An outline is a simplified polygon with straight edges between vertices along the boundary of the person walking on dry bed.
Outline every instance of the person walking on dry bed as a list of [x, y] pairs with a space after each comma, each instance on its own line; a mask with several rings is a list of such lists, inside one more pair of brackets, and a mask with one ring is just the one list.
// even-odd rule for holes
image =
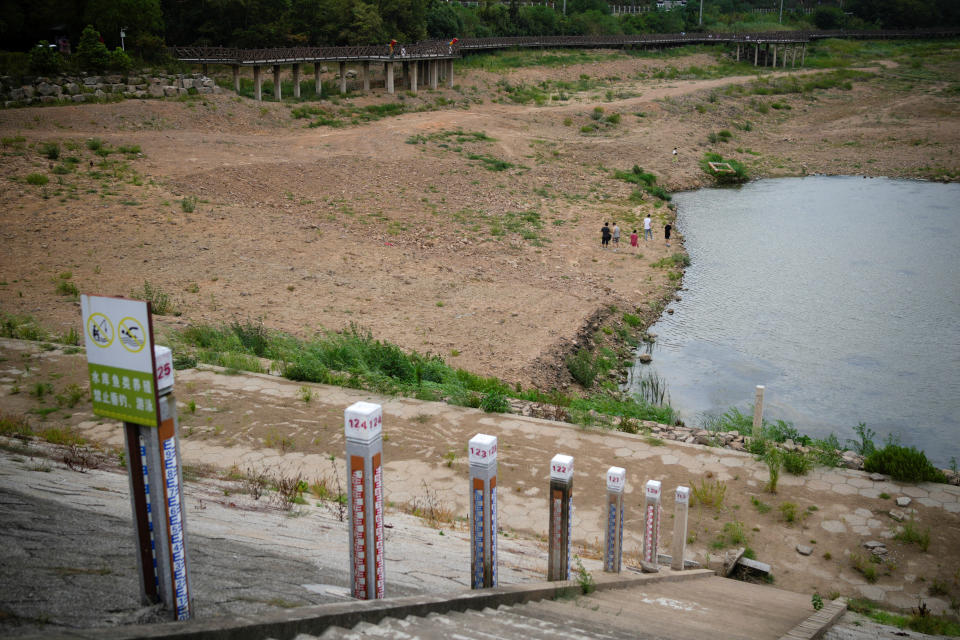
[[651, 240], [652, 242], [652, 221], [649, 213], [648, 212], [644, 220], [644, 241]]
[[612, 238], [615, 252], [618, 249], [621, 232], [619, 227], [615, 221], [612, 231]]
[[630, 244], [632, 248], [637, 249], [638, 247], [638, 241], [639, 237], [636, 229], [635, 228], [630, 236]]
[[672, 226], [670, 223], [667, 223], [664, 228], [665, 243], [668, 248], [670, 245], [670, 241]]
[[611, 238], [611, 231], [609, 226], [609, 222], [605, 222], [605, 223], [601, 231], [601, 243], [602, 249], [607, 249]]

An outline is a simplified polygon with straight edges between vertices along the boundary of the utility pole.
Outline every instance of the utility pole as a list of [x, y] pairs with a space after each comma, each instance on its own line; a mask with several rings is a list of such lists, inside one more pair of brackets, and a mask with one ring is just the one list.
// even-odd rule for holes
[[703, 8], [703, 0], [700, 0], [700, 4], [699, 21], [698, 25], [702, 26]]
[[782, 24], [783, 3], [783, 0], [781, 0], [780, 4], [779, 19], [779, 23]]
[[121, 43], [121, 47], [124, 52], [125, 50], [125, 46], [124, 39], [126, 35], [125, 32], [126, 27], [121, 27], [120, 31]]

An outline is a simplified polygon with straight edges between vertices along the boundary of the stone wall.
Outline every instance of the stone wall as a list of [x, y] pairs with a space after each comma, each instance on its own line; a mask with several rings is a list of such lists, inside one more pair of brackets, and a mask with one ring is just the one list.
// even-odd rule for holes
[[223, 93], [212, 79], [196, 73], [192, 74], [141, 73], [125, 75], [36, 77], [24, 77], [19, 84], [8, 76], [0, 76], [0, 100], [5, 108], [38, 104], [58, 104], [92, 102], [130, 98], [159, 98], [195, 94]]

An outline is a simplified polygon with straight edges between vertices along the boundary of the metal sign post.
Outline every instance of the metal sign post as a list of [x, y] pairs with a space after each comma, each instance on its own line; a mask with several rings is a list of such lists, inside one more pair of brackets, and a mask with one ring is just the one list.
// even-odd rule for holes
[[82, 295], [81, 302], [93, 410], [96, 415], [123, 420], [140, 584], [141, 601], [146, 605], [160, 600], [176, 620], [188, 620], [191, 615], [187, 548], [182, 491], [182, 477], [173, 386], [172, 354], [168, 348], [153, 345], [152, 320], [149, 303], [129, 299]]
[[679, 571], [684, 569], [684, 557], [687, 534], [688, 515], [690, 495], [690, 488], [683, 486], [677, 486], [675, 494], [674, 526], [671, 569]]
[[547, 581], [570, 580], [572, 517], [573, 456], [558, 454], [551, 459], [550, 472], [550, 489], [549, 493], [550, 507], [548, 570]]
[[385, 597], [382, 459], [382, 409], [380, 405], [366, 402], [356, 402], [344, 411], [346, 445], [347, 473], [349, 484], [351, 583], [353, 587], [353, 597], [360, 599], [376, 599]]
[[497, 437], [488, 435], [478, 434], [469, 441], [468, 448], [470, 472], [470, 488], [471, 572], [471, 588], [476, 589], [497, 587], [497, 559], [496, 555], [497, 523], [496, 498], [497, 466]]
[[658, 555], [658, 550], [660, 530], [661, 510], [661, 481], [649, 480], [645, 487], [645, 498], [643, 549], [641, 567], [644, 572], [659, 572]]
[[625, 469], [618, 467], [610, 467], [606, 475], [607, 497], [607, 522], [605, 538], [604, 568], [605, 572], [619, 573], [621, 571], [623, 524], [624, 520], [623, 497], [626, 473]]

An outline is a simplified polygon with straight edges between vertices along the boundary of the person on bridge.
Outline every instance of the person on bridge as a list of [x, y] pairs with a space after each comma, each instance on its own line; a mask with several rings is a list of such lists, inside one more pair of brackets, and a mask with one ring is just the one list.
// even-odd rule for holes
[[389, 54], [390, 58], [394, 58], [394, 49], [397, 42], [395, 39], [391, 39], [389, 43]]

